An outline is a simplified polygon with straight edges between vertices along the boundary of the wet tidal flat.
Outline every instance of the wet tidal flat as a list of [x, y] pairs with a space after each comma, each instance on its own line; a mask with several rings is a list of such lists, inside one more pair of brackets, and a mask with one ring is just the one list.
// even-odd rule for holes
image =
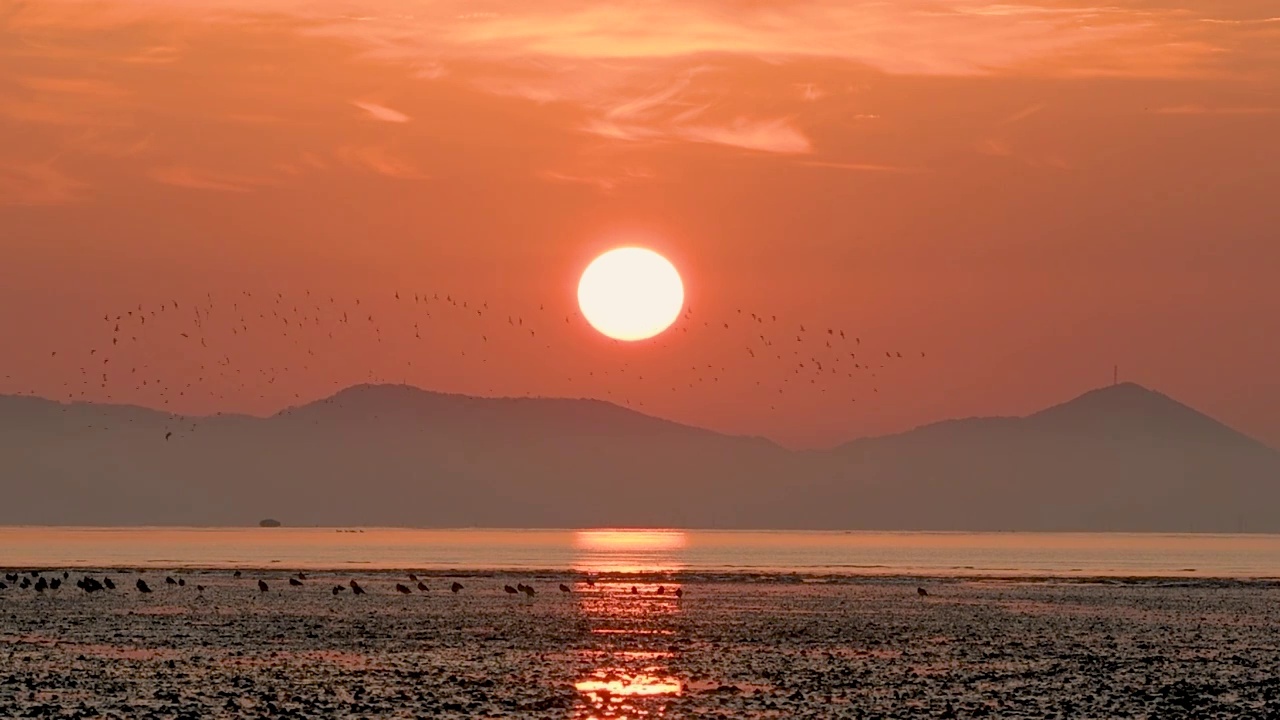
[[[567, 574], [418, 575], [425, 591], [403, 573], [308, 573], [293, 586], [285, 572], [226, 571], [138, 572], [73, 570], [57, 590], [9, 585], [0, 592], [0, 717], [91, 718], [429, 718], [440, 717], [587, 718], [969, 718], [1280, 718], [1280, 586], [1273, 582], [854, 578], [687, 576], [593, 578]], [[117, 589], [88, 593], [74, 584], [83, 576], [111, 577]], [[367, 592], [354, 596], [352, 578]], [[140, 577], [153, 592], [137, 592]], [[532, 594], [505, 587], [532, 586]]]

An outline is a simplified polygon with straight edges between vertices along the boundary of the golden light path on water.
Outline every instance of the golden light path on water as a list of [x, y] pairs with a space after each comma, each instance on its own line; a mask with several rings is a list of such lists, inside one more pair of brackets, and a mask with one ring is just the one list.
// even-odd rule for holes
[[[665, 715], [666, 699], [680, 695], [687, 685], [670, 671], [669, 660], [674, 657], [679, 623], [675, 622], [681, 610], [681, 598], [676, 597], [677, 584], [628, 580], [613, 582], [601, 579], [595, 582], [598, 592], [579, 595], [580, 615], [590, 623], [592, 635], [609, 637], [610, 650], [580, 651], [583, 658], [594, 667], [573, 685], [579, 694], [579, 710], [588, 714], [588, 720], [617, 720]], [[681, 570], [680, 553], [688, 547], [688, 536], [680, 530], [587, 530], [575, 532], [573, 544], [578, 553], [574, 567], [588, 573], [660, 573]], [[652, 650], [655, 640], [668, 649]]]
[[607, 671], [601, 670], [596, 672], [596, 677], [574, 683], [577, 689], [592, 696], [593, 702], [603, 703], [611, 696], [641, 696], [679, 693], [682, 689], [681, 683], [674, 678], [646, 674], [626, 675], [612, 675]]
[[595, 529], [575, 531], [572, 543], [577, 553], [573, 565], [576, 570], [592, 573], [625, 573], [672, 572], [684, 569], [685, 565], [681, 560], [680, 553], [688, 547], [689, 541], [687, 534], [680, 530], [660, 530], [630, 529], [624, 530]]

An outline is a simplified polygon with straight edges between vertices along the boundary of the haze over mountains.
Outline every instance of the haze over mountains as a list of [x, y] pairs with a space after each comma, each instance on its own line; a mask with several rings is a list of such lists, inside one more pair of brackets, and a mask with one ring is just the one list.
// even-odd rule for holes
[[1280, 532], [1280, 453], [1166, 397], [1136, 385], [1123, 384], [1094, 391], [1028, 417], [951, 420], [892, 436], [862, 439], [824, 451], [790, 451], [764, 439], [729, 436], [650, 417], [599, 400], [489, 399], [428, 392], [405, 386], [355, 386], [326, 399], [263, 418], [240, 416], [184, 418], [137, 407], [54, 402], [30, 397], [0, 395], [0, 523], [102, 525], [251, 525], [268, 516], [290, 525], [337, 525], [540, 527], [659, 526], [711, 528]]

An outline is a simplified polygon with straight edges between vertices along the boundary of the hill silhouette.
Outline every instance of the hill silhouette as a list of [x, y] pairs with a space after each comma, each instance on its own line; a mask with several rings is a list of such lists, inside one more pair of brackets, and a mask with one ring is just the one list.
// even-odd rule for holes
[[731, 436], [652, 417], [598, 400], [469, 397], [394, 385], [361, 385], [266, 418], [244, 416], [182, 417], [131, 406], [61, 403], [30, 397], [0, 396], [0, 523], [128, 525], [133, 524], [251, 525], [263, 517], [280, 518], [289, 525], [364, 525], [538, 527], [640, 526], [847, 529], [1201, 531], [1280, 531], [1280, 454], [1171, 398], [1130, 383], [1096, 390], [1062, 404], [1022, 418], [977, 418], [941, 422], [892, 436], [862, 439], [824, 451], [792, 451], [760, 438]]

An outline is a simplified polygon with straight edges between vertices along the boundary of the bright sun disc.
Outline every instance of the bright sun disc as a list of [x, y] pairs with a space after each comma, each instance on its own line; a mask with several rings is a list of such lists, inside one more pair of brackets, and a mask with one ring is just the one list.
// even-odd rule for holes
[[578, 289], [579, 305], [588, 322], [601, 333], [616, 340], [637, 341], [653, 337], [668, 328], [678, 317], [684, 303], [684, 289], [679, 273], [666, 258], [648, 249], [636, 247], [623, 247], [606, 252], [591, 262], [582, 274]]

